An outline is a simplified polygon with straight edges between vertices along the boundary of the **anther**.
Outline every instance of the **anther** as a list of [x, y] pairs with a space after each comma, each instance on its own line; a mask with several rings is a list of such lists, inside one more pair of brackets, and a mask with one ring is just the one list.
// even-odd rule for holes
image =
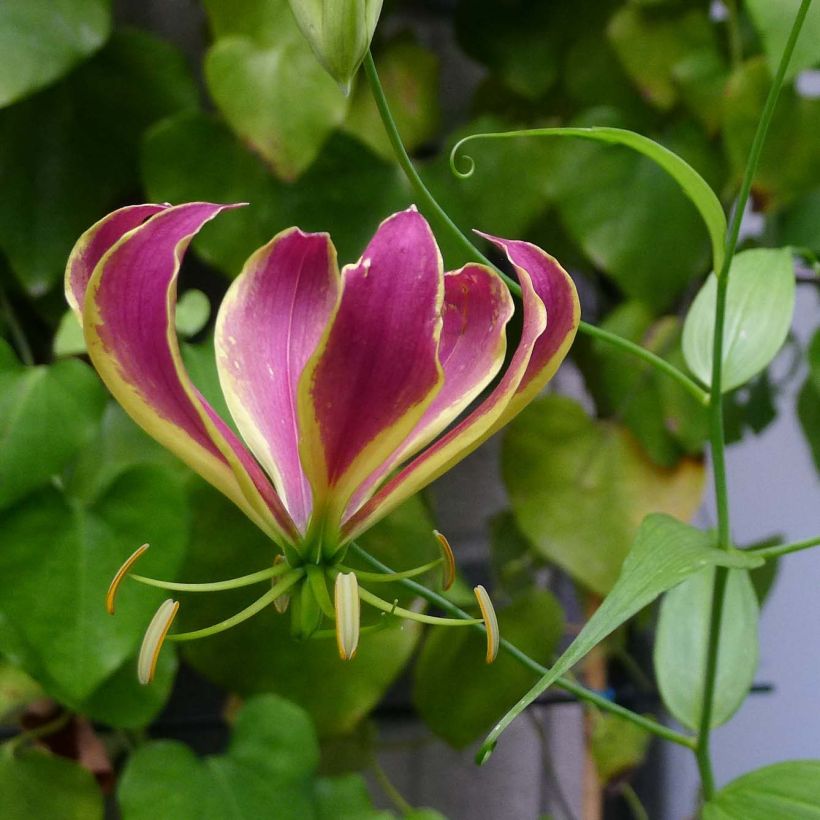
[[113, 615], [115, 611], [115, 601], [118, 590], [121, 583], [136, 562], [149, 548], [149, 544], [145, 543], [138, 548], [129, 556], [116, 573], [109, 586], [106, 596], [105, 602], [106, 610], [109, 614]]
[[447, 538], [439, 530], [433, 530], [433, 533], [439, 543], [441, 549], [443, 561], [443, 572], [442, 587], [445, 591], [451, 588], [455, 580], [456, 575], [455, 560], [454, 554]]
[[147, 685], [153, 680], [160, 651], [167, 634], [179, 609], [179, 603], [171, 599], [167, 599], [160, 606], [151, 621], [146, 631], [138, 657], [138, 680], [143, 685]]
[[486, 630], [487, 642], [486, 661], [488, 664], [493, 662], [497, 656], [500, 640], [499, 629], [496, 614], [490, 597], [486, 590], [481, 584], [474, 588], [474, 592], [480, 609]]
[[356, 655], [360, 631], [360, 604], [358, 583], [355, 573], [340, 573], [336, 576], [335, 585], [335, 606], [337, 646], [341, 660], [350, 660]]

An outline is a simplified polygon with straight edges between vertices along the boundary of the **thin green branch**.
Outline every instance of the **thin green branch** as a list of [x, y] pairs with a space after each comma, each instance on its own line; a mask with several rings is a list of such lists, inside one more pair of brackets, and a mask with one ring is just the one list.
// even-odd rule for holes
[[4, 319], [22, 361], [26, 366], [33, 366], [35, 362], [33, 354], [27, 338], [10, 302], [4, 289], [0, 285], [0, 312]]
[[[445, 232], [450, 235], [467, 257], [496, 271], [514, 295], [521, 297], [521, 286], [502, 271], [481, 253], [473, 243], [450, 218], [423, 182], [405, 148], [382, 87], [372, 56], [369, 51], [363, 64], [375, 102], [398, 163], [416, 193], [419, 206]], [[704, 405], [708, 402], [708, 396], [693, 379], [654, 353], [617, 335], [582, 321], [579, 326], [579, 332], [607, 342], [646, 361], [661, 372], [674, 379]]]
[[785, 555], [804, 550], [820, 545], [820, 536], [791, 543], [766, 547], [754, 548], [751, 550], [754, 554], [767, 560], [773, 559]]
[[[695, 740], [652, 719], [638, 714], [575, 682], [566, 677], [558, 678], [556, 685], [573, 695], [580, 700], [591, 704], [607, 712], [617, 715], [655, 735], [687, 748], [695, 749]], [[455, 618], [474, 621], [471, 615], [437, 593], [410, 579], [404, 579], [396, 582]], [[500, 648], [540, 678], [549, 670], [503, 637], [500, 641]], [[351, 553], [381, 572], [392, 573], [392, 570], [354, 542], [349, 547]], [[485, 626], [481, 622], [472, 624], [472, 628], [486, 633]]]
[[73, 713], [67, 710], [63, 710], [54, 718], [41, 725], [22, 732], [9, 740], [5, 745], [5, 749], [8, 754], [15, 754], [20, 746], [52, 735], [62, 730], [72, 719]]
[[[725, 443], [722, 390], [723, 341], [727, 292], [730, 267], [737, 245], [742, 221], [767, 133], [782, 86], [787, 68], [811, 1], [802, 0], [763, 109], [753, 141], [737, 201], [727, 230], [725, 259], [717, 278], [710, 408], [710, 438], [718, 524], [717, 531], [717, 548], [731, 550], [730, 516], [725, 458]], [[703, 698], [703, 705], [699, 727], [696, 756], [702, 779], [705, 799], [709, 799], [715, 791], [709, 749], [724, 596], [729, 571], [719, 566], [716, 571], [713, 592]]]

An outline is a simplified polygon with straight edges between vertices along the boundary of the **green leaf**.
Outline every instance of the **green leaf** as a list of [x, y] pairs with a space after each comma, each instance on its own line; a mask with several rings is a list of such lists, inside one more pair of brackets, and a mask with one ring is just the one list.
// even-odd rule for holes
[[[674, 195], [675, 186], [666, 175], [673, 179], [700, 214], [711, 241], [713, 266], [719, 270], [724, 256], [723, 245], [726, 223], [721, 203], [706, 180], [677, 153], [647, 137], [621, 128], [599, 126], [533, 129], [471, 135], [455, 145], [450, 159], [458, 168], [458, 155], [473, 141], [508, 139], [520, 137], [571, 137], [625, 147], [638, 154], [592, 146], [567, 146], [553, 155], [554, 172], [544, 180], [544, 187], [556, 204], [567, 229], [589, 258], [617, 281], [625, 293], [659, 309], [667, 306], [694, 274], [705, 266], [703, 247], [691, 239], [697, 232], [696, 215], [685, 201]], [[697, 154], [705, 162], [712, 165], [711, 150], [703, 135], [695, 128], [681, 128], [667, 135], [667, 140], [681, 153]], [[588, 118], [613, 118], [610, 111], [588, 113]], [[611, 196], [610, 191], [630, 192], [627, 200]]]
[[[700, 725], [715, 572], [712, 567], [693, 576], [664, 595], [660, 608], [654, 652], [655, 673], [663, 701], [673, 716], [682, 724], [696, 731]], [[750, 690], [758, 664], [758, 632], [759, 604], [748, 571], [733, 570], [729, 573], [724, 601], [714, 699], [710, 728], [714, 728], [727, 722], [742, 704]]]
[[589, 740], [591, 753], [600, 779], [605, 784], [626, 775], [641, 764], [646, 754], [651, 738], [646, 730], [616, 715], [599, 712], [592, 712], [592, 730]]
[[503, 478], [518, 525], [540, 555], [559, 565], [581, 584], [600, 595], [606, 594], [615, 582], [640, 522], [651, 511], [664, 511], [687, 520], [697, 511], [702, 495], [704, 476], [701, 461], [685, 458], [673, 471], [650, 463], [633, 437], [617, 424], [590, 419], [578, 403], [566, 397], [552, 396], [535, 401], [509, 425], [503, 440], [501, 458]]
[[[390, 43], [377, 57], [379, 76], [405, 147], [409, 153], [432, 139], [438, 130], [440, 117], [439, 89], [439, 60], [436, 54], [408, 38], [403, 37]], [[381, 157], [390, 162], [395, 161], [394, 153], [371, 92], [366, 83], [360, 83], [353, 94], [344, 127]]]
[[84, 354], [87, 350], [82, 328], [73, 310], [69, 309], [62, 316], [52, 343], [53, 354], [55, 358], [69, 357]]
[[[263, 156], [283, 179], [295, 179], [312, 164], [329, 135], [344, 119], [348, 101], [317, 61], [309, 45], [298, 28], [286, 0], [269, 0], [264, 5], [210, 0], [207, 7], [218, 37], [205, 58], [205, 78], [214, 100], [235, 132]], [[250, 27], [243, 18], [257, 19], [261, 13], [267, 24], [252, 35], [245, 33]], [[225, 34], [226, 7], [231, 9], [230, 34]]]
[[810, 760], [776, 763], [741, 776], [723, 788], [704, 806], [703, 815], [704, 820], [772, 820], [776, 818], [788, 818], [792, 820], [817, 820], [820, 816], [820, 761]]
[[26, 367], [19, 364], [8, 346], [0, 339], [0, 473], [0, 508], [6, 507], [49, 482], [93, 436], [105, 404], [105, 394], [97, 378], [88, 366], [78, 361], [68, 361], [49, 366]]
[[187, 512], [181, 483], [174, 475], [157, 467], [135, 467], [121, 474], [97, 499], [85, 505], [49, 488], [4, 512], [0, 524], [4, 535], [0, 561], [0, 612], [7, 618], [23, 645], [24, 665], [53, 696], [70, 705], [86, 699], [129, 658], [135, 655], [144, 630], [163, 596], [163, 592], [127, 584], [120, 592], [116, 617], [107, 616], [103, 605], [107, 587], [116, 570], [142, 540], [155, 544], [143, 560], [145, 573], [161, 577], [174, 576], [181, 559], [187, 536]]
[[[766, 367], [780, 350], [791, 326], [795, 295], [795, 281], [791, 250], [785, 249], [752, 249], [737, 254], [732, 261], [729, 277], [724, 327], [722, 389], [727, 392], [743, 384]], [[686, 317], [683, 334], [683, 351], [690, 370], [707, 386], [711, 384], [715, 308], [717, 285], [716, 275], [712, 274], [698, 293]]]
[[144, 179], [150, 198], [159, 201], [185, 201], [247, 202], [251, 205], [224, 214], [204, 228], [193, 244], [197, 252], [206, 261], [233, 277], [239, 273], [247, 257], [281, 230], [296, 225], [305, 230], [329, 231], [336, 246], [341, 263], [358, 257], [382, 218], [391, 212], [410, 203], [398, 168], [377, 158], [356, 140], [341, 134], [331, 138], [310, 170], [291, 185], [275, 179], [260, 159], [249, 152], [227, 128], [202, 113], [186, 113], [161, 123], [145, 139], [142, 162]]
[[[820, 155], [816, 150], [816, 136], [820, 128], [820, 99], [801, 96], [790, 83], [782, 88], [761, 155], [752, 191], [757, 209], [773, 213], [820, 185]], [[729, 81], [724, 99], [723, 137], [725, 147], [735, 178], [739, 181], [743, 175], [762, 109], [771, 86], [772, 77], [764, 59], [759, 57], [748, 61], [735, 71]]]
[[[762, 42], [771, 73], [774, 74], [780, 61], [800, 5], [800, 0], [747, 0], [746, 5], [751, 20]], [[820, 7], [813, 3], [809, 8], [791, 58], [785, 77], [787, 81], [803, 70], [820, 63]]]
[[458, 4], [455, 23], [459, 43], [469, 56], [487, 66], [515, 93], [532, 100], [542, 97], [555, 82], [558, 76], [558, 42], [557, 30], [548, 4], [533, 5], [526, 0], [513, 0], [504, 4], [502, 12], [495, 0], [463, 0]]
[[608, 35], [624, 67], [644, 96], [654, 105], [664, 111], [672, 109], [681, 95], [681, 75], [687, 78], [697, 71], [701, 76], [705, 66], [711, 72], [718, 70], [722, 63], [716, 30], [705, 9], [688, 10], [678, 15], [657, 15], [634, 4], [623, 5], [613, 17], [608, 27]]
[[0, 657], [0, 724], [7, 722], [9, 718], [15, 716], [32, 702], [40, 699], [45, 696], [41, 686], [29, 675], [12, 663]]
[[142, 32], [116, 33], [102, 51], [58, 85], [0, 113], [0, 230], [0, 245], [17, 277], [31, 295], [40, 296], [62, 279], [67, 257], [79, 234], [139, 187], [137, 152], [143, 130], [156, 121], [181, 109], [196, 107], [198, 92], [181, 54], [166, 43]]
[[[476, 739], [490, 727], [499, 710], [511, 707], [532, 683], [533, 674], [514, 659], [502, 653], [492, 665], [485, 662], [486, 637], [474, 630], [434, 627], [428, 634], [414, 671], [413, 701], [420, 715], [431, 729], [455, 748], [462, 748]], [[511, 605], [498, 611], [500, 634], [536, 661], [545, 664], [551, 660], [563, 632], [564, 620], [562, 609], [553, 595], [545, 591], [533, 590], [513, 600]]]
[[[632, 432], [655, 463], [665, 467], [674, 467], [684, 453], [699, 454], [708, 435], [708, 414], [706, 408], [680, 386], [650, 366], [600, 340], [594, 340], [590, 346], [591, 358], [581, 363], [586, 383], [595, 400], [599, 414], [620, 419]], [[632, 301], [623, 303], [607, 316], [600, 327], [643, 346], [668, 360], [680, 358], [680, 342], [681, 322], [675, 317], [662, 317], [658, 321], [644, 304]]]
[[110, 0], [4, 0], [0, 7], [0, 107], [8, 105], [57, 80], [77, 64], [100, 48], [108, 37], [111, 26]]
[[[225, 688], [244, 696], [272, 691], [307, 708], [322, 736], [347, 733], [373, 708], [407, 662], [419, 636], [415, 625], [400, 624], [362, 637], [356, 657], [350, 662], [340, 662], [334, 638], [320, 638], [299, 642], [290, 636], [290, 611], [282, 617], [271, 607], [230, 632], [183, 645], [186, 660], [206, 677]], [[218, 580], [258, 570], [270, 563], [279, 550], [229, 502], [204, 484], [198, 484], [192, 495], [193, 530], [188, 562], [181, 576], [186, 581]], [[396, 555], [403, 555], [399, 567], [408, 567], [437, 557], [438, 550], [429, 539], [432, 525], [415, 499], [404, 510], [380, 523], [361, 540], [366, 549], [374, 548], [385, 560], [392, 560], [378, 546], [388, 541]], [[232, 615], [264, 593], [266, 587], [190, 597], [177, 618], [182, 630], [191, 629], [214, 623]], [[389, 597], [392, 593], [380, 588], [377, 592]], [[368, 622], [364, 611], [363, 624]]]
[[175, 318], [175, 324], [177, 332], [184, 337], [194, 336], [202, 330], [207, 323], [211, 312], [210, 303], [206, 294], [199, 290], [189, 289], [182, 294], [177, 303]]
[[0, 754], [0, 791], [2, 795], [4, 816], [17, 820], [33, 820], [43, 818], [50, 820], [103, 820], [103, 802], [102, 795], [91, 773], [86, 769], [66, 759], [37, 750], [32, 750], [14, 755]]
[[360, 778], [356, 776], [316, 779], [315, 774], [319, 759], [319, 749], [314, 729], [306, 713], [295, 705], [273, 695], [261, 695], [248, 700], [237, 716], [227, 754], [200, 759], [185, 745], [174, 741], [159, 741], [143, 745], [131, 756], [119, 784], [118, 799], [124, 820], [152, 820], [160, 804], [164, 815], [179, 820], [222, 820], [227, 817], [248, 820], [269, 817], [285, 820], [385, 820], [385, 815], [374, 810]]
[[780, 216], [778, 221], [777, 244], [785, 246], [790, 245], [809, 249], [816, 254], [820, 254], [820, 189], [815, 189], [792, 203]]
[[728, 552], [716, 548], [709, 534], [662, 514], [651, 514], [644, 519], [636, 536], [617, 582], [576, 638], [551, 668], [511, 710], [496, 724], [479, 751], [479, 761], [486, 760], [501, 733], [540, 695], [571, 669], [592, 649], [620, 626], [663, 593], [707, 567], [753, 568], [762, 564], [762, 559], [737, 551]]

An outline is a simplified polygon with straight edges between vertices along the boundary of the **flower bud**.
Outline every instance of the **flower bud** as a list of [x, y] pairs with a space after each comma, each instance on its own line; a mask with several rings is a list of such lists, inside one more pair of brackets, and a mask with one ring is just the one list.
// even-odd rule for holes
[[290, 5], [299, 27], [310, 44], [320, 63], [340, 85], [346, 95], [349, 91], [351, 82], [369, 47], [382, 8], [382, 0], [290, 0]]

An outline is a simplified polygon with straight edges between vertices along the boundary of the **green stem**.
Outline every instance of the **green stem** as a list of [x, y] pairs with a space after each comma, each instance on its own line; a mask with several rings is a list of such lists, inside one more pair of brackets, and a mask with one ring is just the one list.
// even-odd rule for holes
[[372, 770], [375, 777], [385, 795], [394, 805], [397, 810], [403, 815], [410, 815], [414, 813], [415, 809], [401, 794], [389, 778], [378, 760], [377, 756], [373, 754], [371, 761]]
[[252, 604], [229, 618], [211, 626], [189, 632], [168, 634], [166, 641], [177, 642], [189, 641], [210, 636], [227, 630], [249, 619], [271, 604], [305, 575], [304, 570], [295, 570], [286, 576]]
[[160, 580], [136, 574], [129, 574], [129, 578], [146, 585], [167, 590], [187, 592], [211, 592], [235, 589], [261, 582], [286, 573], [292, 568], [284, 562], [250, 574], [217, 582], [195, 583], [172, 582]]
[[767, 560], [777, 558], [784, 555], [800, 551], [820, 545], [820, 536], [801, 541], [767, 547], [763, 547], [750, 550], [753, 554]]
[[633, 787], [628, 783], [624, 783], [621, 787], [621, 793], [630, 810], [634, 820], [649, 820], [649, 816]]
[[[811, 1], [802, 0], [779, 64], [754, 137], [739, 194], [727, 232], [724, 263], [717, 277], [710, 407], [710, 438], [718, 524], [717, 531], [717, 544], [720, 549], [731, 550], [730, 516], [725, 458], [725, 443], [722, 392], [723, 342], [727, 291], [731, 262], [737, 246], [742, 221], [765, 140], [792, 53]], [[717, 567], [713, 591], [703, 697], [697, 744], [695, 753], [702, 779], [705, 799], [709, 800], [715, 791], [709, 748], [724, 597], [728, 576], [727, 568]]]
[[23, 745], [54, 734], [58, 732], [68, 724], [73, 716], [72, 712], [65, 710], [49, 721], [37, 727], [22, 732], [8, 741], [5, 745], [5, 750], [10, 754], [15, 754], [18, 748]]
[[[578, 698], [599, 708], [604, 711], [617, 715], [655, 735], [690, 749], [694, 749], [694, 739], [665, 726], [650, 718], [637, 714], [590, 690], [566, 677], [558, 678], [556, 685]], [[461, 609], [444, 597], [409, 579], [404, 579], [396, 582], [457, 619], [475, 621], [470, 614]], [[540, 678], [549, 670], [503, 637], [500, 641], [500, 649], [505, 652]], [[350, 552], [380, 572], [391, 573], [391, 569], [362, 548], [353, 541], [350, 545]], [[472, 623], [474, 629], [486, 632], [483, 622]]]
[[28, 366], [33, 366], [35, 362], [32, 351], [25, 334], [4, 289], [0, 285], [0, 311], [7, 325], [22, 362]]
[[[378, 110], [398, 163], [416, 193], [419, 206], [438, 226], [444, 232], [449, 234], [467, 258], [490, 267], [500, 276], [514, 295], [521, 297], [521, 286], [487, 259], [451, 219], [423, 182], [405, 148], [382, 87], [372, 55], [368, 52], [363, 65]], [[699, 401], [705, 405], [708, 401], [708, 396], [696, 382], [668, 362], [650, 351], [619, 336], [582, 321], [579, 325], [579, 332], [607, 342], [646, 361], [654, 367], [677, 381]]]

